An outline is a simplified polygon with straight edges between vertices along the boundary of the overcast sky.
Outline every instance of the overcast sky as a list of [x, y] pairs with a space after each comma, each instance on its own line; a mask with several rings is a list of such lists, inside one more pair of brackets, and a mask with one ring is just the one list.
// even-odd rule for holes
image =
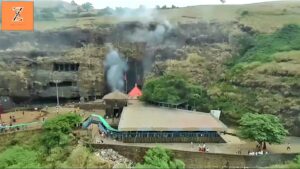
[[[81, 4], [85, 2], [91, 2], [94, 6], [96, 8], [101, 9], [99, 8], [104, 8], [108, 6], [112, 8], [119, 7], [123, 7], [136, 8], [140, 6], [141, 5], [143, 5], [149, 8], [155, 7], [157, 5], [161, 5], [159, 6], [165, 5], [170, 6], [173, 4], [176, 6], [182, 7], [187, 6], [201, 5], [210, 4], [222, 4], [220, 0], [75, 0], [76, 3]], [[272, 0], [225, 0], [227, 1], [223, 4], [244, 4], [255, 3], [259, 2], [274, 1]], [[70, 2], [72, 1], [70, 0], [64, 0]]]

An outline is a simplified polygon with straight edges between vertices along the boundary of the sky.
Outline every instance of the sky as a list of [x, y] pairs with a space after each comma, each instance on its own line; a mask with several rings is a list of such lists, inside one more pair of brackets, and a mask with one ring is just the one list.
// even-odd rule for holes
[[[166, 5], [170, 7], [173, 3], [176, 6], [181, 7], [199, 5], [209, 5], [216, 4], [220, 5], [223, 3], [219, 0], [75, 0], [76, 3], [81, 4], [85, 2], [91, 2], [94, 6], [95, 8], [99, 9], [107, 7], [115, 8], [116, 7], [121, 7], [136, 8], [140, 6], [141, 5], [145, 6], [149, 8], [155, 7], [157, 5], [161, 6]], [[224, 0], [227, 1], [223, 4], [244, 4], [255, 3], [259, 2], [274, 1], [272, 0]], [[70, 2], [72, 1], [70, 0], [64, 0]]]

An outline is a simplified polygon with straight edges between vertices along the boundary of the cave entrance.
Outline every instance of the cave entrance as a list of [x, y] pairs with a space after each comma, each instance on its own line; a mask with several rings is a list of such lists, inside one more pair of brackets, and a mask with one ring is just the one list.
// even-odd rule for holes
[[[140, 89], [142, 88], [144, 79], [144, 75], [143, 62], [139, 60], [133, 59], [128, 58], [127, 65], [128, 65], [128, 69], [127, 72], [124, 72], [124, 79], [123, 77], [124, 83], [124, 88], [123, 92], [129, 93], [135, 86], [136, 83]], [[111, 90], [108, 84], [109, 83], [106, 83], [105, 88], [105, 94], [106, 94], [112, 91]], [[105, 70], [105, 74], [104, 77], [107, 82], [107, 70]]]
[[135, 86], [136, 83], [139, 88], [142, 88], [143, 84], [144, 72], [143, 65], [142, 61], [132, 59], [128, 59], [128, 69], [125, 76], [126, 76], [125, 81], [125, 89], [126, 93], [129, 93]]

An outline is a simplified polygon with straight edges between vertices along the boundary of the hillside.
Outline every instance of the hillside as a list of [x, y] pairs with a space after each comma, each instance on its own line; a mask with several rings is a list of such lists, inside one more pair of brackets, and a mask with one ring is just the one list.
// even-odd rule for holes
[[[156, 17], [163, 18], [174, 24], [181, 23], [189, 23], [213, 21], [220, 22], [236, 22], [252, 28], [255, 30], [266, 33], [272, 32], [286, 24], [294, 23], [296, 24], [300, 24], [299, 18], [300, 12], [300, 1], [275, 1], [273, 2], [269, 2], [246, 5], [205, 5], [181, 8], [169, 9], [148, 12], [146, 13], [151, 13], [150, 19], [158, 18]], [[35, 24], [37, 30], [47, 30], [56, 28], [71, 27], [79, 27], [84, 28], [97, 27], [97, 25], [106, 24], [114, 24], [126, 21], [142, 20], [141, 18], [146, 14], [142, 12], [142, 16], [136, 15], [126, 15], [125, 17], [113, 16], [99, 16], [67, 19], [63, 18], [57, 18], [54, 22], [50, 21], [46, 22], [42, 21]], [[71, 5], [65, 5], [68, 3], [63, 3], [65, 8], [69, 9]], [[39, 7], [37, 8], [44, 7], [44, 5], [36, 5]], [[59, 3], [53, 3], [51, 6], [57, 5]], [[35, 4], [45, 4], [43, 3], [38, 3], [38, 0]]]
[[[235, 125], [240, 116], [247, 112], [276, 114], [282, 119], [292, 135], [299, 135], [300, 129], [298, 125], [300, 121], [300, 45], [300, 1], [280, 1], [247, 5], [232, 5], [198, 6], [182, 8], [152, 10], [150, 11], [139, 9], [134, 10], [120, 9], [112, 13], [96, 10], [76, 12], [77, 7], [71, 7], [69, 3], [57, 8], [57, 3], [48, 6], [51, 14], [47, 10], [42, 12], [43, 6], [37, 5], [37, 15], [35, 24], [36, 32], [2, 32], [0, 39], [0, 87], [1, 95], [9, 96], [18, 101], [29, 100], [34, 98], [53, 99], [55, 95], [54, 79], [60, 78], [64, 92], [60, 95], [66, 99], [93, 98], [99, 98], [111, 90], [107, 82], [105, 59], [112, 47], [117, 52], [119, 57], [127, 61], [128, 70], [124, 69], [128, 75], [128, 89], [132, 88], [136, 83], [141, 86], [150, 78], [160, 76], [167, 73], [178, 72], [186, 75], [190, 83], [201, 87], [207, 94], [201, 103], [205, 105], [206, 109], [221, 109], [223, 113], [222, 117], [228, 125]], [[76, 65], [81, 68], [75, 70]]]

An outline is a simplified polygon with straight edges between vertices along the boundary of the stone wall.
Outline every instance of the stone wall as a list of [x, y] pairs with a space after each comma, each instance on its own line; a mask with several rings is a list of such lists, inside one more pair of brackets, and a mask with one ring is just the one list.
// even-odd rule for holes
[[[261, 156], [251, 156], [239, 155], [219, 154], [205, 153], [182, 151], [174, 150], [175, 157], [184, 161], [186, 165], [186, 168], [225, 168], [229, 163], [229, 167], [261, 167], [268, 166], [276, 164], [281, 164], [293, 159], [294, 159], [297, 154], [272, 154]], [[116, 145], [98, 144], [92, 144], [93, 149], [112, 149], [116, 151], [123, 156], [132, 160], [135, 162], [143, 162], [143, 157], [148, 149], [148, 148], [144, 147]]]

